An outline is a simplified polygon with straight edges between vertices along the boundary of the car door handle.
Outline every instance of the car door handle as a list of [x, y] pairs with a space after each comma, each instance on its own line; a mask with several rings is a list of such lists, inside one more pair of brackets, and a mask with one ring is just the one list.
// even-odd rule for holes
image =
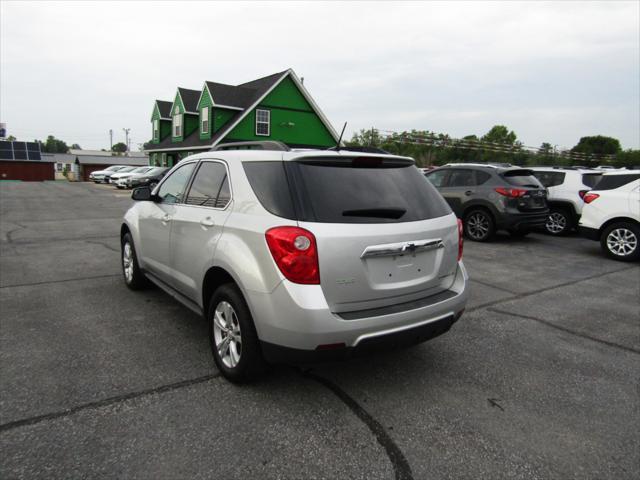
[[162, 218], [162, 222], [165, 223], [169, 222], [171, 219], [171, 217], [167, 214], [165, 214]]
[[214, 221], [210, 218], [212, 217], [206, 217], [200, 221], [200, 224], [205, 227], [211, 227], [215, 225]]
[[474, 192], [475, 191], [468, 190], [466, 192], [465, 190], [465, 195], [469, 196], [473, 194]]

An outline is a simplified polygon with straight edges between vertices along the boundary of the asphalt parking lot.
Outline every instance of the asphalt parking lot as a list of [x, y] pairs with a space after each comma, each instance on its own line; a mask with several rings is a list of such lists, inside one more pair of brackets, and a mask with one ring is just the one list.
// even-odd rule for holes
[[379, 356], [305, 370], [289, 367], [277, 368], [261, 382], [238, 387], [220, 378], [211, 359], [204, 321], [157, 289], [141, 292], [128, 291], [120, 277], [118, 232], [121, 218], [131, 201], [128, 192], [118, 192], [111, 186], [61, 182], [27, 183], [0, 182], [0, 478], [13, 478], [397, 478], [434, 479], [487, 478], [568, 478], [619, 479], [640, 477], [640, 266], [614, 262], [602, 256], [598, 244], [578, 237], [554, 238], [536, 233], [520, 240], [501, 235], [493, 244], [465, 243], [465, 262], [472, 278], [472, 298], [466, 314], [446, 335], [416, 347]]

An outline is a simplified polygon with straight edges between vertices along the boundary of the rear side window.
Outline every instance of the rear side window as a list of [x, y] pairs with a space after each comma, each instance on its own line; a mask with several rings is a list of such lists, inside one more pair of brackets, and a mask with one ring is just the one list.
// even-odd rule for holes
[[544, 187], [552, 187], [560, 185], [564, 182], [566, 174], [565, 172], [545, 171], [534, 171], [533, 174], [540, 182]]
[[477, 185], [481, 185], [485, 183], [491, 178], [490, 174], [484, 171], [478, 170], [475, 171], [476, 177], [476, 183]]
[[519, 170], [509, 170], [502, 173], [501, 175], [509, 184], [517, 186], [535, 187], [538, 188], [542, 187], [542, 185], [536, 178], [531, 170], [521, 169], [523, 170], [517, 169]]
[[594, 188], [597, 190], [609, 190], [618, 188], [627, 184], [640, 178], [640, 174], [623, 174], [619, 175], [603, 175], [601, 179]]
[[252, 188], [258, 199], [264, 208], [271, 213], [278, 216], [290, 219], [296, 219], [295, 212], [283, 162], [275, 161], [244, 162], [243, 167]]
[[[219, 208], [224, 208], [230, 199], [228, 192], [228, 185], [225, 166], [217, 162], [203, 162], [197, 172], [189, 192], [185, 204]], [[223, 184], [227, 184], [227, 193], [220, 199], [220, 195]]]
[[393, 162], [387, 163], [383, 160], [376, 166], [374, 160], [367, 158], [360, 164], [357, 159], [341, 159], [338, 163], [330, 161], [306, 161], [292, 162], [286, 167], [291, 171], [301, 201], [301, 220], [313, 222], [332, 223], [397, 223], [423, 220], [448, 215], [451, 210], [435, 188], [413, 164]]
[[588, 174], [583, 174], [582, 177], [582, 183], [586, 186], [592, 188], [596, 186], [600, 180], [603, 174], [599, 173], [595, 173], [595, 174], [590, 173]]

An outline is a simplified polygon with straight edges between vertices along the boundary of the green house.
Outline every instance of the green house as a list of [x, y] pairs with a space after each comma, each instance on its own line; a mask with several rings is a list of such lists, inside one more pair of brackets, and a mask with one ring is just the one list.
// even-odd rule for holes
[[294, 72], [291, 69], [235, 86], [206, 81], [200, 91], [178, 87], [172, 102], [155, 100], [152, 116], [152, 139], [144, 146], [152, 165], [172, 166], [181, 159], [191, 154], [204, 152], [221, 143], [263, 140], [275, 140], [283, 142], [291, 147], [308, 148], [324, 148], [335, 146], [339, 136]]

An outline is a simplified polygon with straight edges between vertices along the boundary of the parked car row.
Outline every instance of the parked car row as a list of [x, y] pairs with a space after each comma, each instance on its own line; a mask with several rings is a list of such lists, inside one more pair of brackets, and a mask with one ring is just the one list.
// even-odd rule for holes
[[136, 167], [117, 165], [111, 166], [104, 170], [92, 172], [89, 179], [97, 183], [110, 183], [121, 189], [131, 188], [144, 185], [154, 187], [164, 176], [170, 169], [166, 167], [156, 167], [150, 166]]
[[625, 261], [637, 260], [640, 256], [640, 170], [545, 167], [520, 168], [508, 165], [474, 164], [450, 164], [426, 172], [425, 176], [439, 191], [463, 224], [465, 236], [474, 241], [489, 241], [498, 230], [505, 230], [515, 236], [522, 236], [534, 229], [542, 227], [551, 235], [561, 235], [573, 230], [579, 230], [582, 235], [601, 242], [603, 250], [612, 258]]

